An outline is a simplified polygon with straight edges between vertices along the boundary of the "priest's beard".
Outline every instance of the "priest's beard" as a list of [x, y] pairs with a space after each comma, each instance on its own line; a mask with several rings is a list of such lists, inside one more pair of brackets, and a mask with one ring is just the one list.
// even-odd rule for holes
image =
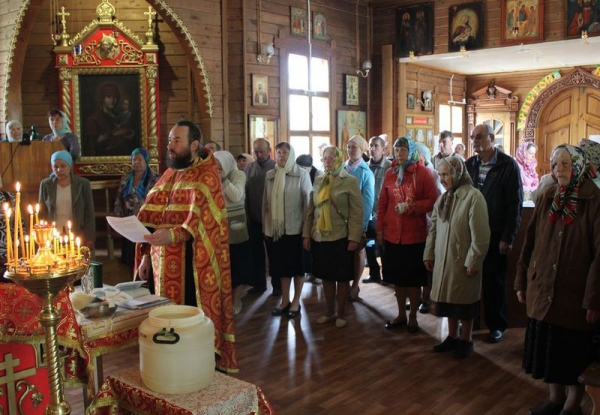
[[172, 152], [168, 152], [167, 163], [167, 167], [174, 169], [183, 169], [189, 167], [192, 163], [192, 155], [189, 146], [183, 153], [179, 154]]

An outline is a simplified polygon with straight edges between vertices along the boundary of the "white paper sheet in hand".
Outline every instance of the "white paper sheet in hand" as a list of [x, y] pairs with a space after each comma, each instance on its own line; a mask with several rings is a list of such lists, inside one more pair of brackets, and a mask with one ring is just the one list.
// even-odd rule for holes
[[118, 217], [107, 216], [107, 220], [110, 226], [117, 232], [132, 242], [137, 242], [142, 243], [146, 242], [143, 236], [151, 234], [148, 230], [139, 220], [136, 216]]

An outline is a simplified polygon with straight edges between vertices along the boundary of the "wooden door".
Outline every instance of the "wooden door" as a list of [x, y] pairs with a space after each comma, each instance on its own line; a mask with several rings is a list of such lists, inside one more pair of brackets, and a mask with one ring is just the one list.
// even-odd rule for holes
[[536, 141], [538, 145], [538, 171], [541, 175], [551, 172], [549, 159], [554, 148], [562, 143], [577, 145], [582, 138], [587, 138], [591, 135], [600, 134], [600, 91], [593, 89], [592, 88], [571, 88], [560, 93], [548, 103], [541, 116]]

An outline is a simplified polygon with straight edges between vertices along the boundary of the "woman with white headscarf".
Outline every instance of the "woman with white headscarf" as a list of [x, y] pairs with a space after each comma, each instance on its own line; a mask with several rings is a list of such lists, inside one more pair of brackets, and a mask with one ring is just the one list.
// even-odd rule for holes
[[249, 287], [250, 281], [250, 271], [252, 267], [252, 256], [247, 225], [245, 207], [245, 193], [246, 175], [237, 168], [236, 161], [231, 153], [227, 151], [218, 151], [213, 154], [220, 168], [223, 193], [228, 216], [231, 273], [233, 292], [233, 314], [241, 313], [242, 305], [241, 299], [245, 289]]
[[[457, 156], [450, 156], [439, 160], [438, 169], [442, 185], [447, 190], [437, 201], [434, 207], [431, 220], [432, 224], [427, 239], [423, 259], [426, 269], [433, 273], [431, 296], [433, 312], [437, 317], [448, 317], [448, 337], [441, 343], [433, 347], [437, 353], [453, 351], [456, 358], [467, 358], [473, 351], [472, 331], [474, 318], [478, 316], [482, 278], [481, 269], [489, 246], [490, 234], [486, 201], [482, 194], [474, 187], [463, 161]], [[459, 321], [463, 322], [459, 339]]]
[[[304, 278], [302, 242], [302, 234], [304, 215], [309, 202], [311, 187], [310, 175], [295, 163], [296, 158], [294, 150], [288, 142], [280, 142], [275, 148], [276, 167], [266, 173], [265, 188], [263, 195], [263, 213], [262, 220], [268, 256], [270, 274], [272, 278], [279, 278], [281, 282], [282, 296], [280, 305], [272, 310], [271, 315], [276, 316], [286, 315], [291, 318], [299, 316], [301, 311], [300, 299]], [[292, 276], [294, 280], [294, 297], [290, 302], [290, 289]]]
[[6, 123], [5, 130], [7, 141], [12, 142], [21, 142], [23, 134], [23, 130], [22, 126], [20, 122], [16, 120], [11, 120]]

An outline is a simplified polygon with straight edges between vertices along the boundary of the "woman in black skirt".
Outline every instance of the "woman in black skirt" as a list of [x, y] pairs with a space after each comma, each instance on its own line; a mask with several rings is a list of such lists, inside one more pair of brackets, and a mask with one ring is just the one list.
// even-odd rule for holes
[[526, 238], [517, 268], [515, 287], [519, 301], [526, 304], [529, 321], [525, 339], [523, 368], [536, 379], [543, 379], [549, 385], [549, 399], [544, 403], [529, 410], [530, 415], [553, 414], [559, 415], [581, 414], [581, 401], [585, 389], [578, 381], [578, 377], [594, 359], [592, 337], [600, 315], [600, 191], [590, 178], [597, 175], [586, 163], [586, 157], [581, 149], [568, 145], [560, 145], [553, 152], [550, 160], [553, 175], [557, 181], [538, 195], [532, 219], [527, 229]]
[[[435, 315], [448, 318], [448, 337], [442, 342], [434, 346], [434, 351], [439, 353], [453, 351], [456, 358], [465, 358], [471, 355], [473, 351], [472, 331], [474, 318], [478, 316], [482, 279], [481, 272], [490, 241], [490, 231], [486, 201], [481, 192], [474, 187], [465, 165], [460, 157], [450, 156], [440, 160], [438, 166], [440, 181], [446, 192], [439, 198], [434, 207], [431, 219], [432, 223], [427, 240], [423, 260], [427, 270], [433, 272], [431, 293], [432, 309]], [[462, 322], [462, 330], [459, 334], [459, 321]]]
[[[386, 323], [386, 329], [392, 329], [408, 325], [408, 331], [415, 334], [419, 330], [416, 315], [421, 296], [421, 287], [428, 284], [426, 271], [423, 261], [423, 255], [427, 233], [427, 224], [426, 213], [431, 211], [438, 196], [438, 191], [432, 172], [426, 167], [418, 163], [418, 154], [414, 141], [409, 138], [399, 137], [394, 144], [395, 159], [390, 169], [386, 172], [378, 204], [377, 243], [384, 247], [382, 261], [384, 281], [394, 285], [399, 312], [396, 318]], [[405, 305], [407, 296], [410, 301], [410, 314], [407, 320]]]
[[[269, 270], [272, 278], [279, 278], [281, 282], [282, 296], [280, 306], [275, 308], [270, 312], [274, 316], [280, 316], [284, 315], [292, 318], [300, 315], [301, 311], [300, 299], [304, 280], [303, 254], [302, 247], [302, 233], [304, 214], [309, 202], [311, 186], [309, 174], [297, 165], [294, 149], [286, 142], [280, 142], [275, 148], [276, 167], [267, 172], [263, 197], [263, 233], [265, 237], [269, 263]], [[294, 277], [294, 298], [290, 301], [291, 277]]]
[[[305, 249], [311, 251], [313, 260], [312, 271], [315, 277], [322, 279], [326, 305], [326, 314], [317, 319], [318, 325], [335, 321], [336, 327], [341, 328], [346, 326], [345, 311], [346, 300], [349, 292], [349, 283], [354, 277], [354, 253], [362, 236], [363, 203], [357, 179], [343, 169], [343, 154], [338, 148], [331, 146], [323, 150], [323, 160], [325, 175], [315, 179], [303, 231], [303, 244]], [[337, 315], [335, 310], [336, 290], [337, 292]]]

